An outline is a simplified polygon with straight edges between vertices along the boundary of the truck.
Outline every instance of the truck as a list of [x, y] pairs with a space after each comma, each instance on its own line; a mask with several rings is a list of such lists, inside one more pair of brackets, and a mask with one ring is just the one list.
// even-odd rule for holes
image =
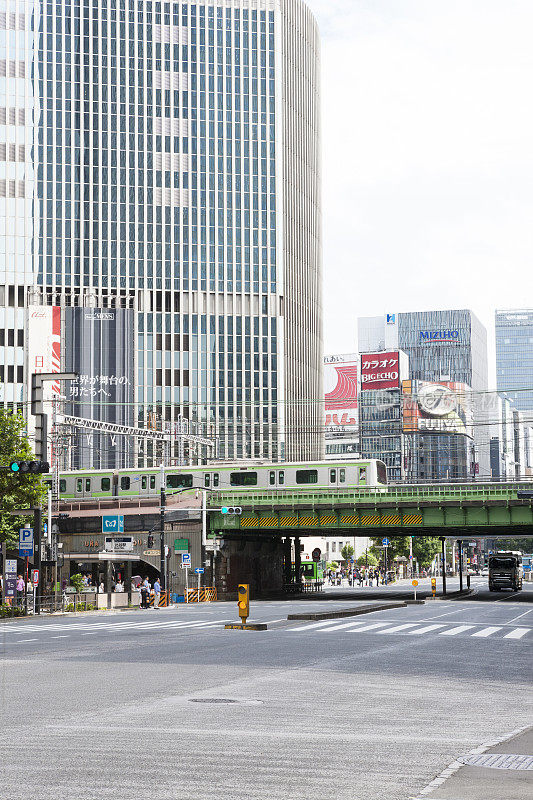
[[499, 551], [489, 556], [489, 591], [499, 591], [502, 589], [510, 589], [517, 591], [522, 589], [523, 574], [522, 557], [522, 553], [518, 551]]

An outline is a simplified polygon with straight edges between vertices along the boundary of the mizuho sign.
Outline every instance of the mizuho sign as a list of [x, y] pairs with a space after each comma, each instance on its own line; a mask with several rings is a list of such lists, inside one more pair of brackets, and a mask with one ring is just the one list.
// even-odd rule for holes
[[453, 330], [420, 330], [419, 335], [420, 341], [435, 342], [456, 342], [459, 338], [459, 330]]

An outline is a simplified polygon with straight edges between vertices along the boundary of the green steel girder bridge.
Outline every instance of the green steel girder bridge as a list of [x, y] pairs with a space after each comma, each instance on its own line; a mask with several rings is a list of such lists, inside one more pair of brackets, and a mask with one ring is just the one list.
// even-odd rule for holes
[[[263, 534], [289, 536], [326, 536], [342, 533], [351, 536], [413, 536], [436, 535], [457, 538], [465, 537], [533, 536], [533, 498], [521, 499], [516, 494], [520, 491], [533, 492], [533, 481], [517, 483], [481, 483], [406, 485], [390, 486], [386, 489], [336, 489], [256, 491], [248, 493], [227, 491], [210, 493], [207, 506], [213, 508], [208, 516], [211, 533], [221, 535]], [[223, 506], [243, 508], [240, 515], [223, 514], [214, 510]]]

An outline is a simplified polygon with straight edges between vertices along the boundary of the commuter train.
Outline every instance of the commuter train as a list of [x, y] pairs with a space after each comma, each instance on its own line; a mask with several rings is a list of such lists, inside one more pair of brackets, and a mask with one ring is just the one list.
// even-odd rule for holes
[[161, 488], [166, 490], [206, 488], [216, 491], [240, 491], [248, 493], [267, 490], [291, 490], [377, 488], [387, 486], [386, 466], [382, 461], [369, 459], [339, 462], [267, 463], [242, 462], [236, 463], [220, 462], [202, 466], [188, 467], [176, 467], [112, 470], [86, 470], [60, 473], [59, 494], [61, 500], [123, 497], [159, 497]]

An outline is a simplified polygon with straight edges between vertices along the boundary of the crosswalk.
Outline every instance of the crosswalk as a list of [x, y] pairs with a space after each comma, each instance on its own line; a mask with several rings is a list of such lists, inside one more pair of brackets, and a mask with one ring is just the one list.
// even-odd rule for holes
[[300, 634], [307, 632], [314, 634], [327, 634], [340, 632], [357, 634], [366, 633], [381, 635], [400, 635], [420, 637], [431, 634], [450, 637], [464, 634], [473, 638], [486, 639], [490, 637], [514, 640], [520, 640], [530, 634], [532, 629], [525, 627], [514, 627], [504, 624], [487, 626], [480, 623], [468, 624], [462, 624], [443, 622], [427, 624], [428, 620], [424, 621], [398, 624], [391, 622], [376, 622], [368, 623], [368, 620], [362, 620], [340, 623], [336, 620], [329, 620], [320, 622], [302, 625], [288, 629], [286, 632]]
[[107, 633], [119, 634], [121, 633], [161, 631], [220, 628], [224, 626], [225, 620], [206, 621], [205, 619], [181, 620], [155, 620], [134, 620], [122, 622], [109, 621], [105, 622], [64, 622], [41, 624], [15, 624], [2, 626], [2, 633], [6, 632], [10, 637], [12, 641], [30, 641], [25, 639], [26, 635], [40, 635], [38, 639], [32, 638], [31, 641], [35, 641], [41, 638], [58, 639], [65, 639], [77, 635], [86, 636]]

